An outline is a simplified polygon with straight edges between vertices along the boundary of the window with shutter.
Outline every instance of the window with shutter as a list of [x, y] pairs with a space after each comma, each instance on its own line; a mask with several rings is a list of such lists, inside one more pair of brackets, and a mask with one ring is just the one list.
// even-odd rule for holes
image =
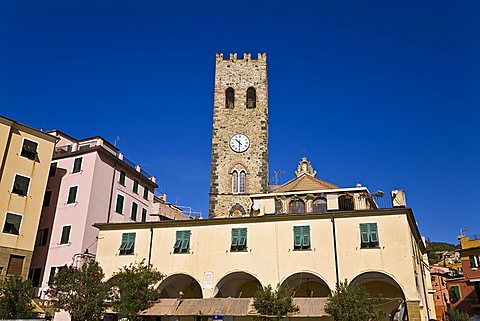
[[125, 171], [121, 170], [120, 172], [119, 183], [120, 184], [124, 186], [125, 186], [126, 176], [126, 175]]
[[11, 213], [7, 213], [5, 224], [3, 229], [3, 233], [11, 234], [15, 235], [19, 235], [20, 227], [22, 219], [22, 216], [20, 215], [15, 214]]
[[142, 210], [142, 216], [141, 220], [142, 222], [146, 222], [147, 218], [147, 211], [144, 207]]
[[360, 229], [361, 248], [378, 248], [379, 246], [379, 241], [377, 223], [362, 223], [359, 225]]
[[123, 233], [122, 236], [121, 244], [119, 248], [119, 254], [122, 255], [129, 255], [134, 254], [135, 243], [136, 233]]
[[311, 248], [310, 231], [310, 226], [306, 225], [308, 226], [295, 226], [293, 227], [294, 237], [294, 250], [308, 250]]
[[30, 180], [30, 178], [20, 175], [16, 174], [15, 177], [14, 183], [13, 185], [12, 192], [21, 196], [27, 196]]
[[10, 255], [9, 261], [7, 269], [7, 275], [16, 275], [21, 276], [22, 274], [23, 265], [25, 257], [21, 256], [14, 255]]
[[77, 157], [74, 161], [74, 165], [73, 168], [72, 173], [76, 173], [81, 171], [82, 163], [82, 157], [78, 158]]
[[231, 251], [234, 252], [242, 251], [246, 251], [247, 247], [247, 229], [245, 228], [232, 228], [231, 233], [232, 236], [231, 241]]
[[134, 179], [133, 184], [133, 192], [137, 194], [138, 194], [138, 188], [139, 184], [138, 180]]
[[56, 174], [57, 167], [57, 163], [55, 162], [56, 163], [51, 163], [49, 173], [49, 177], [54, 177]]
[[119, 194], [117, 194], [116, 209], [115, 208], [116, 213], [123, 214], [124, 196]]
[[68, 244], [69, 242], [70, 234], [71, 230], [71, 226], [69, 225], [62, 227], [62, 232], [61, 237], [60, 244]]
[[24, 157], [25, 157], [31, 160], [38, 160], [38, 152], [37, 154], [38, 143], [31, 141], [27, 139], [24, 139], [22, 148], [21, 152], [21, 156]]
[[78, 186], [73, 186], [69, 188], [69, 192], [67, 202], [67, 204], [71, 204], [76, 202], [76, 198], [78, 189]]
[[137, 203], [133, 202], [132, 201], [131, 215], [131, 219], [134, 221], [136, 221], [137, 217], [137, 211], [138, 207]]
[[189, 253], [190, 235], [191, 234], [190, 230], [186, 230], [182, 231], [177, 231], [176, 234], [176, 240], [174, 246], [174, 253]]

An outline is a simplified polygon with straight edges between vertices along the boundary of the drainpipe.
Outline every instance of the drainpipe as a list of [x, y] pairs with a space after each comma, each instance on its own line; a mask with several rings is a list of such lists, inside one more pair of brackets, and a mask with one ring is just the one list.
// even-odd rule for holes
[[[426, 310], [427, 312], [427, 319], [430, 320], [430, 311], [429, 313], [430, 308], [429, 306], [428, 299], [425, 287], [424, 272], [425, 264], [423, 260], [423, 256], [419, 255], [421, 274], [422, 284], [424, 296]], [[418, 244], [421, 240], [423, 242], [421, 238], [420, 238], [419, 242], [417, 242], [417, 246], [418, 250], [419, 250]], [[421, 252], [419, 251], [417, 252], [420, 252], [421, 255]]]
[[152, 250], [153, 238], [153, 227], [150, 227], [150, 240], [149, 251], [148, 262], [148, 266], [150, 269], [151, 259]]
[[115, 177], [116, 169], [118, 163], [119, 162], [115, 161], [113, 169], [113, 172], [111, 184], [111, 189], [109, 203], [107, 219], [107, 223], [109, 223], [112, 209], [112, 205], [113, 193], [115, 181]]
[[339, 284], [339, 277], [338, 258], [337, 248], [336, 237], [336, 230], [334, 214], [332, 211], [331, 221], [332, 223], [333, 240], [334, 252], [335, 264], [336, 282], [337, 287]]

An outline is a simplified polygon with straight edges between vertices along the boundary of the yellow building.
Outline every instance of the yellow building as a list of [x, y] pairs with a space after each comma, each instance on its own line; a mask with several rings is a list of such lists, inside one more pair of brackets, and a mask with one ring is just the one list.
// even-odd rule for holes
[[44, 195], [56, 138], [45, 133], [4, 117], [0, 117], [0, 215], [2, 232], [0, 236], [0, 276], [13, 275], [20, 275], [25, 278], [28, 274], [43, 202]]

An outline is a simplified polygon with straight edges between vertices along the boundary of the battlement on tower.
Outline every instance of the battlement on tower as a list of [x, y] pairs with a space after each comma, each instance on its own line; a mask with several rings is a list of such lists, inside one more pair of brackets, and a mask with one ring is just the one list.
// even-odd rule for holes
[[266, 61], [267, 56], [266, 53], [257, 53], [257, 59], [253, 58], [252, 57], [251, 53], [245, 53], [243, 54], [243, 58], [239, 58], [237, 54], [238, 53], [230, 53], [228, 59], [227, 56], [222, 53], [216, 53], [216, 60], [217, 62], [224, 61], [229, 61], [233, 62], [238, 61]]

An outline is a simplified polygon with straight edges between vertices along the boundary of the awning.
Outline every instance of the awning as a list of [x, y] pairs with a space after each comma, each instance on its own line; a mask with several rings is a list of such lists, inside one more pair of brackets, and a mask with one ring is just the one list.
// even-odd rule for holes
[[[209, 298], [207, 299], [162, 299], [158, 302], [148, 309], [140, 313], [139, 316], [196, 316], [200, 315], [207, 316], [221, 315], [224, 316], [252, 316], [259, 315], [254, 307], [253, 298]], [[294, 298], [293, 303], [299, 307], [299, 311], [288, 315], [292, 317], [325, 317], [329, 316], [324, 309], [327, 302], [327, 297], [316, 297], [314, 298]]]
[[169, 316], [176, 315], [175, 312], [177, 310], [178, 306], [181, 302], [181, 300], [177, 299], [172, 299], [166, 298], [168, 299], [162, 299], [158, 302], [148, 309], [139, 313], [140, 316]]
[[299, 297], [297, 298], [293, 298], [293, 303], [299, 308], [299, 312], [289, 314], [289, 316], [294, 317], [315, 317], [330, 316], [325, 312], [324, 308], [327, 302], [327, 297], [321, 297], [305, 298]]
[[204, 315], [211, 316], [215, 315], [230, 316], [245, 316], [253, 314], [257, 314], [253, 306], [253, 298], [209, 298], [207, 299], [184, 299], [176, 311], [176, 315], [181, 316]]
[[31, 302], [33, 306], [32, 312], [37, 313], [44, 314], [47, 312], [41, 308], [34, 300], [31, 300]]

